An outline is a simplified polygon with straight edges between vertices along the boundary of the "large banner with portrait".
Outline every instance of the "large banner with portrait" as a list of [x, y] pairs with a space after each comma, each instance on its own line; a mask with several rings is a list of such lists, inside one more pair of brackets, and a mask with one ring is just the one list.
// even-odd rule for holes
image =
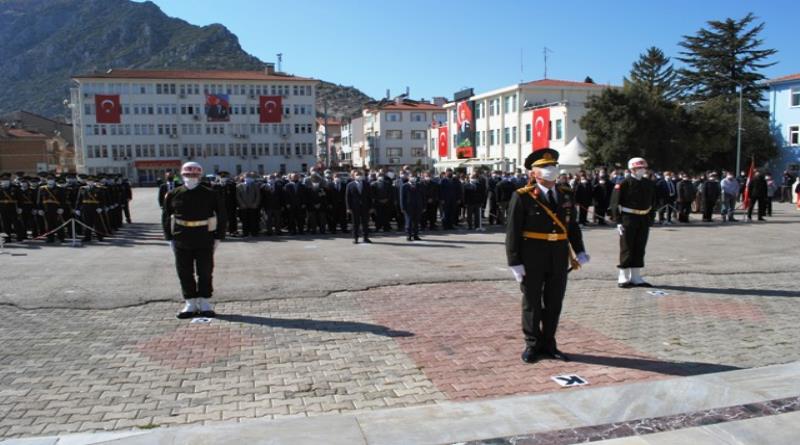
[[226, 122], [230, 121], [231, 105], [230, 107], [229, 95], [225, 94], [206, 94], [205, 112], [207, 117], [207, 122]]
[[457, 102], [456, 111], [456, 121], [457, 125], [456, 140], [456, 156], [458, 159], [475, 158], [475, 140], [474, 101], [465, 101]]

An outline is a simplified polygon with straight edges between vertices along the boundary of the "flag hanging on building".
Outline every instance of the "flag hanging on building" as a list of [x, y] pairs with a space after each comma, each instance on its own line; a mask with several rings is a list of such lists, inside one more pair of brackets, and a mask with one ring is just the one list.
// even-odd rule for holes
[[532, 125], [533, 131], [532, 142], [533, 140], [532, 150], [535, 151], [539, 149], [548, 148], [549, 144], [550, 111], [549, 108], [534, 109]]
[[120, 95], [95, 95], [96, 122], [99, 123], [120, 124], [121, 120]]
[[230, 121], [231, 108], [230, 107], [229, 95], [225, 94], [207, 94], [205, 108], [208, 122], [226, 122]]
[[282, 120], [282, 96], [260, 96], [259, 101], [259, 107], [260, 123], [280, 123]]
[[474, 119], [474, 101], [459, 101], [456, 107], [456, 121], [457, 125], [456, 144], [456, 159], [475, 158], [475, 153], [474, 139], [475, 133], [474, 128], [475, 124]]
[[443, 125], [443, 126], [438, 127], [438, 154], [440, 158], [448, 156], [449, 150], [448, 144], [449, 142], [448, 127]]

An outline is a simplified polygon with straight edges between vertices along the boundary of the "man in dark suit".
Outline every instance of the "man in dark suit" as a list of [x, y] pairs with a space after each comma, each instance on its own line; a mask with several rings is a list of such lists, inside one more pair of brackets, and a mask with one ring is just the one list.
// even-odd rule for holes
[[753, 178], [747, 183], [746, 188], [747, 186], [749, 200], [747, 212], [747, 220], [751, 222], [753, 209], [756, 203], [758, 203], [758, 221], [765, 221], [767, 197], [767, 182], [763, 174], [759, 170], [755, 170]]
[[347, 224], [346, 191], [347, 183], [337, 176], [328, 184], [329, 200], [330, 210], [328, 213], [329, 218], [328, 223], [329, 228], [332, 233], [336, 233], [337, 227], [344, 233], [348, 232]]
[[164, 203], [164, 199], [167, 193], [181, 185], [179, 180], [175, 178], [174, 174], [171, 170], [167, 170], [165, 174], [165, 179], [163, 183], [159, 186], [158, 201], [159, 207], [163, 208]]
[[419, 227], [425, 203], [423, 188], [419, 184], [419, 178], [415, 172], [407, 183], [403, 184], [401, 196], [401, 209], [403, 213], [405, 221], [405, 229], [407, 236], [407, 241], [417, 240], [421, 240], [419, 236]]
[[568, 267], [576, 268], [590, 260], [589, 255], [585, 252], [581, 230], [577, 222], [574, 194], [568, 185], [556, 185], [558, 151], [548, 148], [533, 151], [525, 160], [525, 167], [531, 171], [531, 184], [518, 190], [512, 195], [509, 207], [506, 237], [506, 250], [508, 263], [523, 292], [522, 315], [522, 325], [526, 346], [521, 359], [527, 363], [533, 363], [543, 358], [552, 358], [568, 362], [568, 357], [557, 348], [555, 336], [559, 320], [567, 282]]
[[358, 244], [359, 231], [363, 229], [363, 241], [370, 244], [368, 225], [370, 212], [372, 205], [371, 189], [369, 183], [365, 181], [362, 171], [356, 171], [354, 180], [347, 185], [346, 192], [346, 205], [347, 211], [352, 217], [353, 226], [354, 244]]
[[436, 224], [438, 212], [440, 195], [439, 188], [439, 183], [431, 178], [431, 174], [428, 172], [424, 172], [422, 183], [425, 200], [425, 208], [422, 220], [422, 226], [423, 230], [436, 230], [437, 228]]
[[289, 231], [291, 235], [304, 234], [307, 194], [305, 186], [300, 181], [299, 174], [293, 173], [289, 182], [284, 187], [284, 193], [286, 208], [286, 215]]

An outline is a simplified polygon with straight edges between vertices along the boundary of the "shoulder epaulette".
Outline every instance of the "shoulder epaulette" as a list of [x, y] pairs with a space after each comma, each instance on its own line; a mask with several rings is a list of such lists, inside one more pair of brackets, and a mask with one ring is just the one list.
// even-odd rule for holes
[[572, 192], [572, 187], [571, 187], [567, 184], [562, 184], [558, 186], [559, 191], [564, 192]]
[[533, 185], [529, 185], [518, 189], [515, 191], [521, 195], [523, 195], [529, 193], [530, 191], [534, 189], [535, 186]]

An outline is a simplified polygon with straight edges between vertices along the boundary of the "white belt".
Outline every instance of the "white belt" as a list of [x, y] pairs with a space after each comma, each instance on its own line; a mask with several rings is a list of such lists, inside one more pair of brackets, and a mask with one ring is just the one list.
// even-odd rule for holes
[[648, 208], [643, 210], [628, 208], [620, 205], [619, 208], [623, 213], [627, 213], [637, 215], [648, 215], [651, 209], [652, 208]]

